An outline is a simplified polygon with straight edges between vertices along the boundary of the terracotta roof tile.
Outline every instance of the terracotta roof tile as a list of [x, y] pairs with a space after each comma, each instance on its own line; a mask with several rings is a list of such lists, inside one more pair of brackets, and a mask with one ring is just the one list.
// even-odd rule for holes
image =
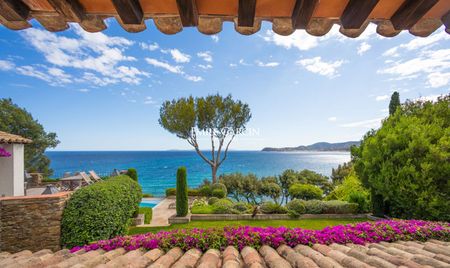
[[178, 267], [218, 267], [233, 268], [252, 267], [275, 268], [304, 267], [370, 267], [393, 268], [398, 266], [417, 267], [450, 267], [450, 243], [436, 240], [430, 240], [426, 242], [400, 241], [389, 243], [369, 244], [364, 246], [351, 244], [343, 245], [334, 244], [328, 245], [322, 245], [316, 244], [311, 247], [300, 245], [293, 248], [282, 244], [277, 250], [266, 245], [257, 250], [247, 246], [241, 252], [230, 246], [221, 252], [212, 248], [204, 253], [196, 249], [192, 249], [185, 252], [177, 247], [165, 252], [159, 249], [147, 250], [139, 249], [127, 252], [122, 247], [108, 252], [100, 250], [86, 252], [82, 250], [72, 254], [66, 249], [54, 253], [46, 249], [33, 253], [27, 250], [13, 254], [5, 252], [0, 252], [0, 267], [77, 267], [81, 268], [98, 267], [157, 267], [161, 268]]
[[22, 144], [27, 144], [32, 142], [32, 140], [22, 137], [18, 135], [11, 134], [6, 132], [0, 131], [0, 144], [2, 143], [13, 144], [11, 143]]

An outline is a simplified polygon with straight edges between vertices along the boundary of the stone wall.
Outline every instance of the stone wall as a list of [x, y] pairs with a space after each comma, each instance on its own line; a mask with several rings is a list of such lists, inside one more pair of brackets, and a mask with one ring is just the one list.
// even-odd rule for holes
[[71, 192], [62, 192], [57, 194], [47, 195], [31, 196], [9, 197], [0, 198], [0, 251], [16, 252], [27, 249], [33, 251], [38, 251], [42, 249], [50, 249], [55, 251], [60, 249], [60, 237], [62, 213], [66, 203], [70, 196]]

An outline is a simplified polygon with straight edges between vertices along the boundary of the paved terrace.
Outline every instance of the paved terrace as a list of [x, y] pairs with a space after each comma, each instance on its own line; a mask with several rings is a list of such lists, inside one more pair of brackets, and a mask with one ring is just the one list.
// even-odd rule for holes
[[204, 253], [196, 249], [192, 249], [184, 252], [179, 248], [174, 248], [165, 253], [159, 249], [154, 249], [149, 251], [137, 250], [126, 252], [122, 247], [108, 252], [101, 250], [86, 252], [82, 250], [72, 254], [66, 249], [54, 253], [49, 250], [43, 250], [33, 253], [29, 251], [22, 251], [14, 254], [0, 253], [0, 267], [76, 267], [80, 268], [93, 267], [156, 267], [160, 268], [167, 267], [179, 268], [186, 267], [212, 268], [216, 267], [237, 268], [245, 267], [258, 268], [322, 267], [352, 267], [356, 268], [363, 267], [381, 267], [385, 268], [404, 267], [450, 267], [450, 243], [434, 240], [426, 242], [399, 241], [392, 243], [369, 244], [365, 246], [351, 244], [343, 245], [333, 244], [328, 246], [316, 244], [311, 247], [299, 245], [294, 248], [283, 245], [275, 249], [268, 246], [261, 247], [258, 251], [250, 247], [246, 247], [240, 252], [231, 246], [222, 251], [211, 249]]

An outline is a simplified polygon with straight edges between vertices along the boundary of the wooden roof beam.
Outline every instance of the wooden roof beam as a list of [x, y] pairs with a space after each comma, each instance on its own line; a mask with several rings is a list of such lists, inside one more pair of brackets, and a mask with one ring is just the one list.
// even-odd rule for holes
[[256, 0], [239, 0], [238, 13], [238, 26], [241, 27], [253, 27], [254, 25], [256, 9]]
[[183, 27], [197, 26], [198, 24], [198, 13], [197, 6], [195, 0], [176, 0], [179, 13], [182, 23]]
[[306, 29], [312, 17], [314, 11], [318, 4], [319, 0], [296, 0], [294, 8], [292, 14], [292, 25], [293, 29]]
[[391, 18], [391, 22], [396, 30], [404, 30], [408, 29], [412, 27], [432, 8], [439, 0], [406, 0], [395, 13]]
[[379, 0], [350, 0], [346, 6], [344, 11], [340, 19], [341, 20], [341, 24], [344, 29], [360, 29], [367, 20], [370, 14], [377, 4], [378, 4]]
[[83, 7], [79, 1], [77, 0], [48, 0], [49, 3], [54, 7], [56, 11], [62, 15], [69, 21], [76, 22], [80, 23], [85, 17], [85, 11]]
[[12, 21], [27, 21], [30, 11], [27, 5], [25, 5], [22, 1], [16, 0], [4, 0], [0, 1], [0, 16], [2, 16], [5, 20]]
[[136, 24], [138, 25], [143, 23], [143, 11], [141, 6], [139, 2], [139, 0], [112, 0], [112, 2], [123, 24]]

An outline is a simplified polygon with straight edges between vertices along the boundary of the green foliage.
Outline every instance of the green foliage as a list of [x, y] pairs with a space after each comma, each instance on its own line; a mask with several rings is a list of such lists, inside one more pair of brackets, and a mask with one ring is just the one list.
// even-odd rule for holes
[[343, 182], [344, 178], [348, 176], [352, 170], [352, 162], [347, 162], [349, 163], [345, 163], [342, 165], [339, 164], [337, 168], [332, 168], [332, 172], [331, 179], [334, 186], [341, 184]]
[[212, 193], [211, 186], [209, 185], [204, 185], [199, 188], [199, 193], [202, 197], [203, 196], [207, 197], [212, 195]]
[[202, 206], [198, 205], [199, 206], [192, 206], [191, 209], [191, 213], [194, 214], [213, 214], [213, 206], [211, 205]]
[[304, 204], [302, 200], [296, 199], [295, 199], [287, 203], [286, 207], [288, 211], [288, 214], [293, 217], [297, 217], [305, 213], [306, 209]]
[[433, 103], [428, 101], [408, 102], [398, 108], [396, 112], [384, 120], [380, 129], [368, 133], [364, 138], [360, 147], [352, 150], [352, 156], [357, 174], [364, 184], [372, 190], [372, 200], [378, 200], [382, 199], [384, 204], [372, 204], [380, 210], [383, 206], [385, 212], [394, 217], [450, 221], [450, 190], [450, 94]]
[[186, 216], [188, 213], [188, 192], [187, 179], [186, 168], [184, 167], [180, 167], [177, 171], [176, 192], [176, 212], [177, 216], [182, 217]]
[[[194, 99], [193, 97], [175, 99], [171, 101], [166, 101], [161, 105], [159, 123], [166, 130], [180, 138], [184, 139], [195, 148], [200, 157], [211, 166], [212, 172], [212, 182], [216, 183], [216, 174], [217, 170], [226, 158], [229, 146], [232, 140], [232, 137], [225, 143], [225, 139], [229, 136], [233, 137], [238, 133], [245, 129], [245, 126], [250, 119], [251, 115], [248, 105], [238, 100], [233, 100], [231, 96], [223, 97], [219, 95], [211, 95], [204, 97], [198, 97]], [[211, 140], [218, 139], [219, 143], [216, 155], [215, 146], [212, 147], [212, 156], [210, 160], [203, 154], [199, 148], [195, 132], [196, 130], [203, 131], [207, 133], [211, 133]], [[227, 146], [222, 150], [224, 144]]]
[[188, 196], [201, 196], [199, 190], [197, 189], [188, 189]]
[[167, 188], [165, 191], [166, 197], [172, 196], [176, 196], [176, 188]]
[[216, 197], [212, 197], [208, 199], [208, 203], [209, 205], [213, 205], [215, 203], [220, 199]]
[[305, 206], [305, 213], [310, 214], [322, 214], [324, 210], [326, 202], [319, 200], [310, 200], [306, 201], [302, 201]]
[[0, 99], [0, 131], [2, 131], [21, 136], [32, 140], [32, 143], [26, 145], [24, 154], [25, 160], [25, 169], [29, 172], [38, 172], [43, 173], [44, 176], [50, 176], [53, 172], [50, 168], [50, 159], [44, 154], [46, 149], [55, 148], [59, 143], [59, 141], [56, 134], [51, 132], [47, 133], [39, 122], [33, 118], [29, 112], [13, 103], [11, 99]]
[[261, 179], [259, 191], [260, 196], [265, 196], [271, 198], [275, 203], [279, 204], [279, 199], [282, 193], [281, 187], [277, 184], [277, 178], [275, 177], [268, 177]]
[[236, 211], [240, 213], [249, 213], [249, 212], [252, 208], [252, 206], [244, 202], [236, 202], [235, 204], [234, 202], [232, 208]]
[[90, 242], [99, 240], [106, 239], [125, 234], [129, 223], [130, 219], [137, 210], [142, 197], [142, 191], [140, 185], [127, 176], [118, 176], [107, 180], [84, 187], [74, 192], [72, 196], [68, 201], [63, 213], [61, 225], [61, 241], [62, 245], [69, 247], [86, 244]]
[[262, 213], [267, 214], [285, 214], [288, 212], [286, 208], [286, 207], [283, 206], [269, 201], [270, 202], [265, 202], [261, 204], [260, 209]]
[[147, 193], [143, 193], [142, 197], [143, 195], [143, 198], [149, 198], [154, 197], [153, 194]]
[[60, 180], [57, 179], [47, 178], [43, 178], [42, 181], [44, 183], [56, 183]]
[[350, 194], [348, 198], [348, 202], [358, 204], [358, 213], [364, 213], [368, 211], [369, 209], [369, 201], [367, 197], [368, 196], [363, 193], [359, 192], [354, 192]]
[[356, 214], [358, 211], [358, 204], [350, 203], [349, 203], [345, 201], [334, 200], [330, 200], [332, 201], [327, 201], [323, 202], [324, 206], [323, 210], [322, 212], [326, 214]]
[[302, 184], [296, 183], [298, 184], [293, 184], [289, 189], [289, 193], [291, 197], [299, 199], [307, 200], [318, 199], [322, 199], [323, 193], [321, 189], [316, 186], [307, 184]]
[[400, 102], [400, 96], [398, 92], [396, 91], [391, 95], [391, 99], [389, 105], [389, 115], [391, 115], [395, 113], [398, 107], [400, 107], [401, 103]]
[[365, 196], [365, 197], [368, 201], [369, 197], [369, 191], [364, 187], [354, 171], [352, 169], [347, 176], [344, 179], [341, 184], [336, 187], [326, 198], [326, 200], [335, 200], [350, 201], [349, 199], [351, 194], [356, 193], [360, 193]]
[[248, 203], [257, 204], [258, 192], [260, 182], [255, 174], [250, 173], [243, 177], [242, 181], [242, 185], [241, 194], [245, 199]]
[[145, 214], [144, 223], [146, 224], [150, 224], [152, 217], [152, 208], [148, 207], [139, 207], [138, 213], [141, 214]]
[[228, 194], [232, 196], [235, 199], [239, 201], [241, 197], [242, 189], [242, 183], [244, 175], [240, 173], [234, 173], [230, 174], [224, 174], [220, 175], [219, 180], [220, 183], [224, 184], [227, 190]]
[[227, 199], [220, 199], [213, 205], [212, 206], [212, 210], [214, 214], [239, 214], [233, 207], [233, 202]]
[[138, 182], [138, 177], [137, 170], [134, 168], [130, 168], [127, 170], [127, 174], [129, 177], [137, 182]]
[[211, 185], [211, 189], [213, 193], [216, 189], [222, 190], [225, 195], [224, 197], [227, 196], [227, 188], [224, 184], [219, 182], [220, 183], [215, 183]]
[[214, 197], [216, 197], [220, 199], [223, 198], [227, 197], [226, 196], [225, 191], [224, 193], [223, 189], [217, 188], [213, 190], [211, 195]]
[[297, 174], [294, 170], [290, 169], [283, 171], [283, 173], [278, 177], [280, 188], [281, 186], [282, 192], [282, 204], [285, 200], [287, 203], [289, 196], [289, 189], [291, 185], [297, 182], [298, 182], [298, 178]]
[[313, 171], [306, 169], [303, 170], [297, 173], [297, 181], [300, 183], [313, 185], [319, 187], [323, 192], [323, 193], [327, 194], [333, 190], [333, 186], [332, 184], [327, 177]]

